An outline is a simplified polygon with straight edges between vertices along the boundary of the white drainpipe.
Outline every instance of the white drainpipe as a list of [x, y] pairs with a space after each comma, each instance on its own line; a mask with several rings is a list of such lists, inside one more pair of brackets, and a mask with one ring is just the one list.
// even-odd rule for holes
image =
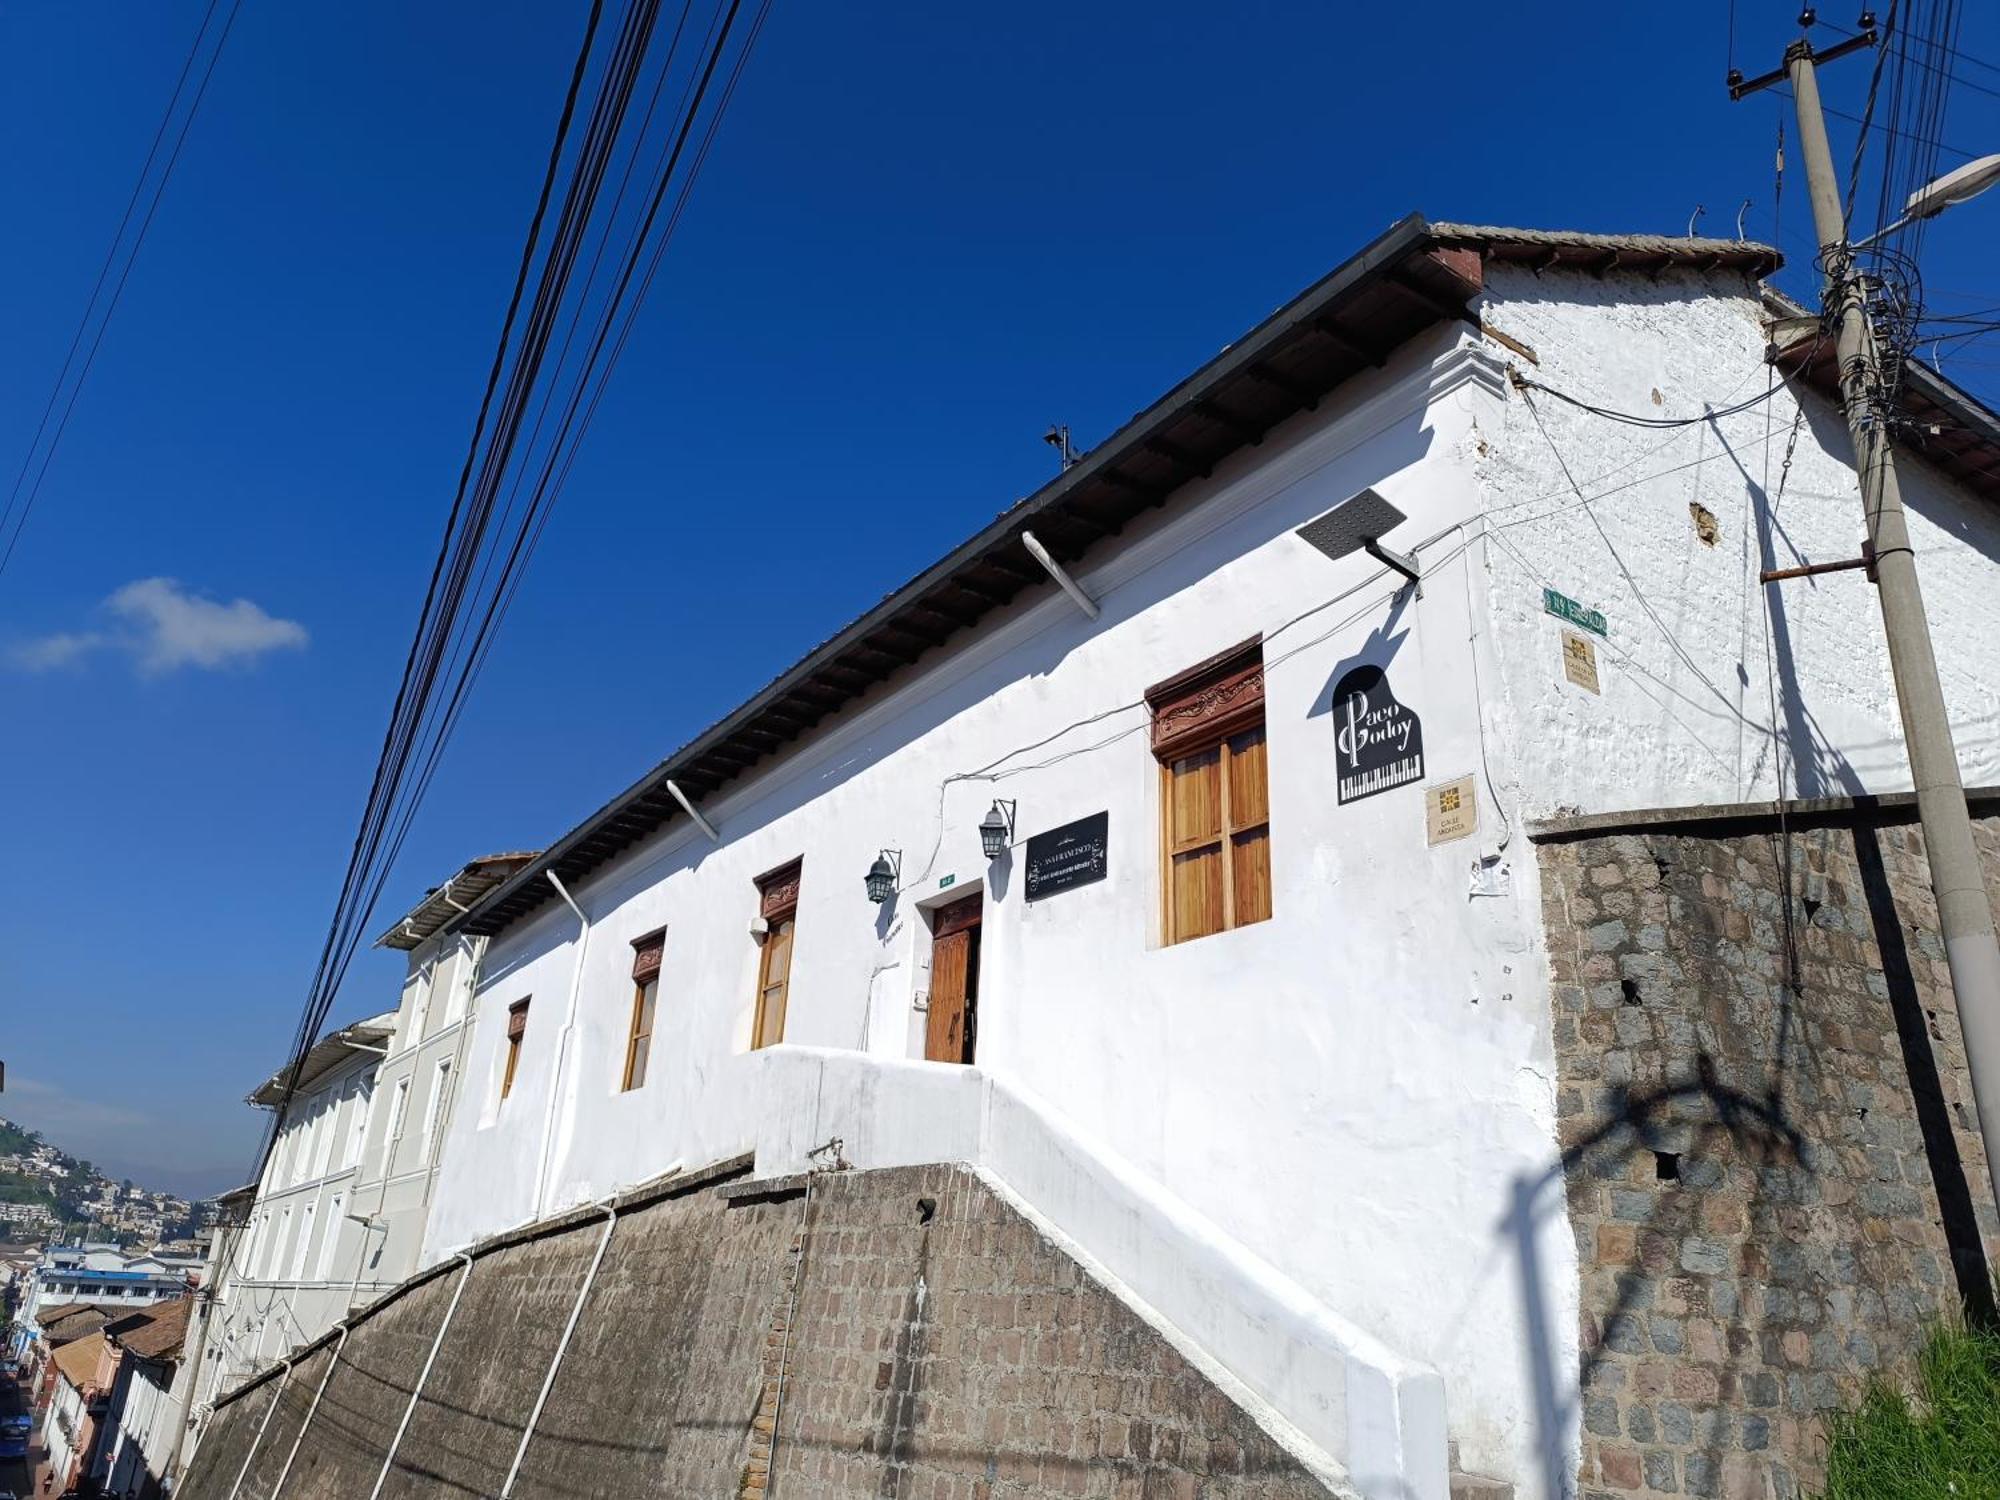
[[228, 1500], [234, 1500], [241, 1488], [244, 1479], [274, 1413], [281, 1403], [295, 1366], [294, 1361], [289, 1356], [284, 1360], [285, 1372], [280, 1380], [278, 1388], [259, 1425], [229, 1492]]
[[333, 1373], [350, 1331], [350, 1325], [344, 1320], [339, 1326], [339, 1336], [325, 1371], [314, 1395], [276, 1482], [270, 1492], [273, 1497], [283, 1497], [285, 1484], [321, 1399]]
[[554, 1165], [553, 1147], [571, 1035], [574, 1028], [591, 925], [590, 920], [551, 868], [544, 872], [550, 883], [576, 916], [580, 924], [577, 941], [578, 953], [573, 972], [566, 1012], [559, 1038], [537, 1173], [535, 1203], [532, 1217], [537, 1220], [543, 1217], [549, 1189], [549, 1177]]
[[422, 1393], [470, 1276], [474, 1257], [461, 1251], [456, 1257], [462, 1264], [462, 1272], [388, 1449], [368, 1500], [378, 1500]]
[[618, 1211], [615, 1197], [599, 1205], [607, 1214], [607, 1220], [586, 1275], [577, 1294], [561, 1337], [552, 1357], [530, 1414], [527, 1420], [497, 1500], [510, 1500], [528, 1449], [617, 1223]]

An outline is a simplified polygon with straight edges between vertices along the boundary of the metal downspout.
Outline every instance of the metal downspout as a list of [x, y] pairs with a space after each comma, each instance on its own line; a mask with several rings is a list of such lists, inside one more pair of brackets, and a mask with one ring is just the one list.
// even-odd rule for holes
[[235, 1500], [273, 1415], [281, 1403], [295, 1367], [294, 1361], [289, 1357], [284, 1361], [286, 1368], [278, 1389], [264, 1415], [249, 1447], [229, 1492], [228, 1500]]
[[273, 1500], [280, 1500], [284, 1492], [284, 1486], [340, 1356], [352, 1328], [344, 1320], [339, 1326], [339, 1337], [335, 1345], [326, 1370], [319, 1383], [280, 1473], [270, 1492]]
[[608, 1215], [604, 1229], [545, 1375], [515, 1451], [511, 1464], [499, 1493], [498, 1500], [510, 1500], [527, 1452], [617, 1223], [618, 1211], [615, 1197], [600, 1205]]
[[560, 1032], [538, 1165], [533, 1219], [539, 1220], [544, 1216], [548, 1193], [548, 1178], [554, 1166], [554, 1140], [571, 1035], [574, 1027], [592, 923], [553, 870], [544, 870], [546, 878], [581, 923], [577, 939], [578, 950], [564, 1021]]
[[430, 1373], [469, 1279], [473, 1264], [473, 1256], [461, 1251], [456, 1258], [463, 1264], [463, 1270], [386, 1454], [380, 1471], [368, 1499], [378, 1500]]

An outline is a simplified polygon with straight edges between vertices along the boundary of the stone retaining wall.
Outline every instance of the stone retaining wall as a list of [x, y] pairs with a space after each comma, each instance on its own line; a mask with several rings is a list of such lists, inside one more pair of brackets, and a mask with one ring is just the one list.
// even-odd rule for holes
[[[1174, 1348], [967, 1170], [938, 1166], [815, 1176], [759, 1189], [708, 1186], [622, 1214], [513, 1492], [524, 1500], [602, 1494], [1006, 1500], [1048, 1495], [1303, 1500], [1331, 1492]], [[381, 1494], [388, 1498], [496, 1495], [602, 1229], [603, 1216], [583, 1214], [560, 1229], [479, 1256]], [[461, 1271], [448, 1268], [380, 1304], [349, 1336], [284, 1486], [284, 1500], [349, 1500], [369, 1494]], [[322, 1346], [291, 1373], [251, 1387], [219, 1409], [181, 1491], [186, 1500], [227, 1500], [246, 1452], [252, 1453], [241, 1500], [269, 1500], [332, 1350]], [[282, 1385], [278, 1409], [258, 1437], [269, 1402]]]
[[[1903, 1371], [1929, 1320], [1987, 1296], [1996, 1224], [1919, 832], [1907, 811], [1862, 808], [1783, 819], [1749, 816], [1540, 837], [1544, 911], [1554, 988], [1562, 1167], [1582, 1268], [1582, 1490], [1587, 1497], [1684, 1495], [1791, 1500], [1820, 1479], [1824, 1411], [1854, 1399], [1870, 1377]], [[1988, 816], [1977, 824], [1989, 871], [2000, 878], [2000, 823]]]

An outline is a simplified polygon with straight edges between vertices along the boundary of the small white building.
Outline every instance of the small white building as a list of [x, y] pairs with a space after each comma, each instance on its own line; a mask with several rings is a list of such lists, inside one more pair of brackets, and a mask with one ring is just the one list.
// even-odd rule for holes
[[[240, 1224], [218, 1239], [216, 1294], [191, 1343], [200, 1350], [192, 1403], [198, 1412], [237, 1380], [315, 1337], [416, 1270], [444, 1132], [450, 1120], [473, 982], [484, 939], [440, 929], [529, 862], [533, 855], [513, 852], [474, 859], [437, 887], [377, 940], [408, 955], [398, 1008], [331, 1033], [306, 1054], [282, 1131]], [[250, 1103], [273, 1109], [284, 1098], [290, 1069], [283, 1069], [250, 1096]]]
[[[1862, 526], [1843, 423], [1821, 394], [1768, 364], [1775, 252], [1747, 243], [1438, 226], [1406, 219], [797, 664], [423, 942], [488, 939], [468, 1028], [450, 1047], [459, 1090], [429, 1205], [424, 1260], [670, 1170], [754, 1151], [759, 1173], [956, 1159], [980, 1166], [1347, 1470], [1364, 1493], [1436, 1500], [1448, 1435], [1468, 1466], [1551, 1500], [1575, 1471], [1578, 1266], [1560, 1191], [1518, 1199], [1559, 1157], [1542, 896], [1523, 826], [1551, 815], [1908, 787], [1873, 591], [1857, 580], [1764, 593], [1759, 568], [1851, 556]], [[1970, 489], [1963, 445], [1941, 441], [1905, 461], [1904, 490], [1968, 780], [2000, 781], [2000, 512]], [[1945, 382], [1913, 368], [1907, 396], [1991, 443], [2000, 426]], [[277, 1227], [265, 1271], [301, 1270], [299, 1229]]]
[[378, 1289], [364, 1280], [362, 1226], [353, 1219], [354, 1187], [368, 1135], [376, 1071], [394, 1031], [394, 1013], [385, 1013], [333, 1030], [307, 1051], [297, 1070], [282, 1068], [247, 1097], [250, 1104], [275, 1109], [292, 1093], [241, 1235], [234, 1237], [227, 1258], [218, 1263], [208, 1339], [219, 1356], [205, 1372], [202, 1399], [321, 1333], [345, 1316], [356, 1296]]
[[379, 1101], [349, 1208], [361, 1221], [361, 1287], [370, 1294], [398, 1283], [418, 1268], [426, 1218], [440, 1162], [441, 1148], [452, 1117], [469, 1032], [464, 1025], [485, 940], [462, 932], [445, 932], [445, 925], [531, 861], [532, 853], [504, 853], [473, 859], [432, 891], [377, 939], [377, 946], [404, 952], [408, 964], [392, 1035], [376, 1073], [374, 1091]]

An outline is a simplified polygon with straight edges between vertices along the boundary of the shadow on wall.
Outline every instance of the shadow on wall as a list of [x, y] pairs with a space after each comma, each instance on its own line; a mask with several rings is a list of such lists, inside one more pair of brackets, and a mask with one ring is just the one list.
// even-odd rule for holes
[[[1541, 1483], [1550, 1496], [1573, 1496], [1580, 1478], [1593, 1492], [1796, 1493], [1817, 1462], [1821, 1413], [1855, 1398], [1869, 1378], [1913, 1354], [1925, 1320], [1958, 1308], [1990, 1326], [1995, 1319], [1983, 1230], [1994, 1226], [1967, 1106], [1965, 1076], [1917, 829], [1865, 809], [1800, 826], [1749, 815], [1705, 832], [1604, 833], [1541, 847], [1555, 1015], [1561, 1153], [1546, 1170], [1518, 1178], [1504, 1226], [1521, 1278]], [[1559, 1211], [1577, 1237], [1582, 1359], [1568, 1371], [1538, 1234]]]
[[[1556, 1367], [1556, 1341], [1535, 1234], [1543, 1197], [1551, 1187], [1561, 1189], [1574, 1169], [1609, 1177], [1623, 1176], [1631, 1160], [1642, 1152], [1655, 1156], [1655, 1171], [1664, 1170], [1661, 1160], [1699, 1152], [1720, 1132], [1753, 1159], [1802, 1155], [1803, 1139], [1785, 1117], [1778, 1089], [1761, 1101], [1721, 1084], [1707, 1053], [1697, 1053], [1694, 1078], [1679, 1085], [1638, 1093], [1616, 1085], [1606, 1103], [1604, 1120], [1539, 1175], [1517, 1177], [1505, 1229], [1516, 1251], [1529, 1337], [1527, 1343], [1543, 1485], [1549, 1497], [1574, 1494], [1575, 1468], [1568, 1441], [1580, 1395], [1606, 1347], [1635, 1334], [1631, 1320], [1641, 1281], [1637, 1275], [1620, 1276], [1615, 1304], [1600, 1322], [1598, 1346], [1585, 1349], [1578, 1381], [1572, 1382]], [[1710, 1106], [1715, 1117], [1688, 1133], [1675, 1106], [1698, 1101]], [[1686, 1221], [1700, 1200], [1672, 1200], [1673, 1216]], [[1686, 1222], [1653, 1224], [1645, 1225], [1677, 1238], [1692, 1226]]]
[[[1784, 726], [1784, 740], [1778, 740], [1776, 723], [1771, 724], [1765, 750], [1790, 749], [1791, 765], [1771, 768], [1778, 797], [1815, 798], [1840, 793], [1854, 795], [1864, 791], [1860, 779], [1845, 756], [1831, 745], [1803, 701], [1784, 585], [1759, 585], [1768, 629], [1769, 669], [1774, 674], [1773, 691]], [[1776, 498], [1767, 492], [1716, 429], [1721, 450], [1737, 470], [1749, 494], [1756, 530], [1758, 569], [1762, 572], [1811, 562], [1785, 532], [1778, 513], [1792, 450], [1788, 443]], [[1761, 762], [1748, 773], [1746, 785], [1755, 786], [1763, 768]], [[1809, 396], [1793, 390], [1808, 414], [1813, 404]], [[1785, 774], [1789, 768], [1795, 793], [1786, 787]], [[1787, 555], [1780, 563], [1777, 548], [1782, 540]], [[1804, 586], [1818, 587], [1817, 579], [1800, 580]], [[1815, 424], [1815, 441], [1823, 440]]]

